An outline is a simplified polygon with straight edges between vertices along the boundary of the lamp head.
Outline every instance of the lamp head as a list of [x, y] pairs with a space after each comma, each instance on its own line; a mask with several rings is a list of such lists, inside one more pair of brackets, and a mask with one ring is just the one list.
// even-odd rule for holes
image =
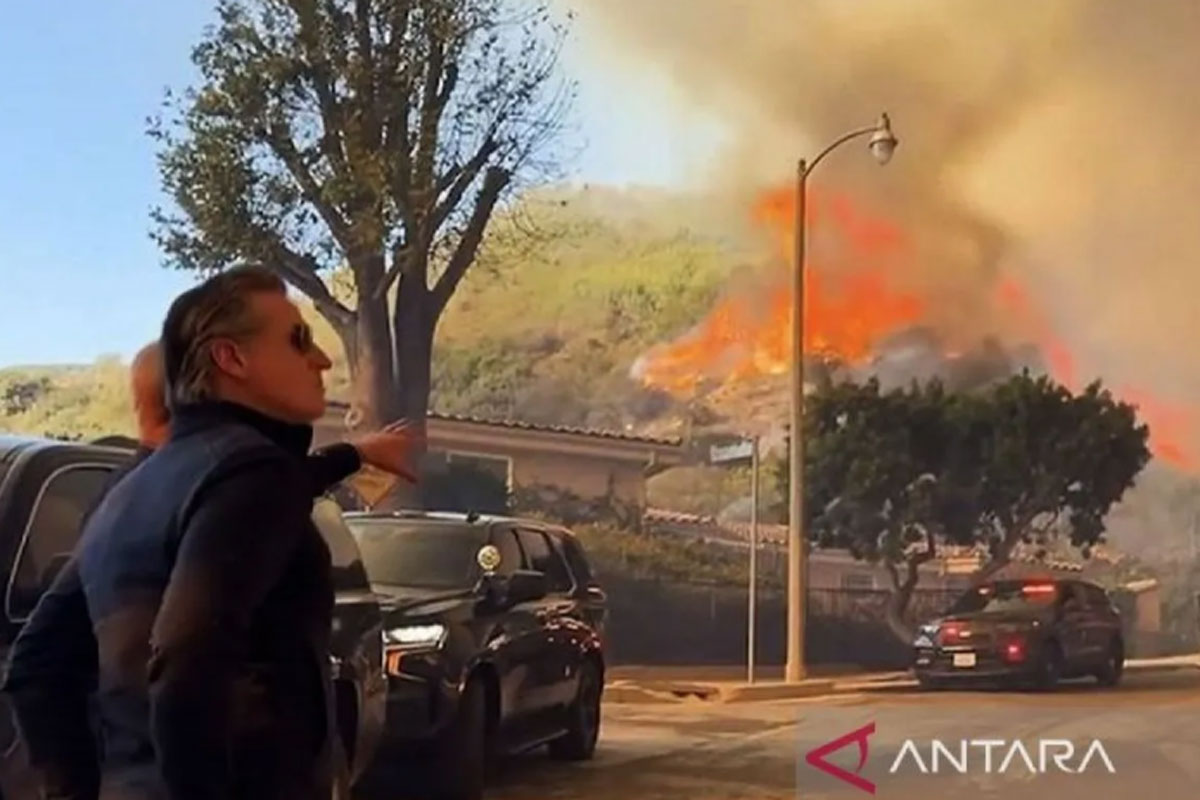
[[880, 165], [885, 165], [890, 161], [895, 150], [898, 145], [898, 141], [891, 129], [890, 118], [886, 112], [880, 116], [876, 129], [871, 136], [868, 145], [872, 155]]

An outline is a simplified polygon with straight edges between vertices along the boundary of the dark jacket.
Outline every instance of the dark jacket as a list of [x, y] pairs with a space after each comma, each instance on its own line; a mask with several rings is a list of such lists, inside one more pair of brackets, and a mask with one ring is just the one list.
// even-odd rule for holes
[[[76, 561], [70, 560], [41, 599], [14, 642], [2, 691], [9, 695], [22, 744], [46, 800], [96, 800], [99, 793], [100, 757], [91, 702], [97, 679], [97, 646]], [[362, 467], [358, 451], [350, 444], [336, 444], [311, 453], [306, 461], [314, 496], [319, 496]], [[140, 446], [129, 463], [112, 473], [92, 508], [84, 516], [83, 525], [113, 486], [155, 451]]]
[[[47, 800], [95, 800], [99, 791], [99, 770], [97, 744], [90, 704], [97, 677], [97, 648], [76, 561], [69, 560], [40, 600], [16, 639], [11, 652], [3, 690], [10, 695], [15, 720], [29, 759]], [[139, 446], [132, 460], [109, 477], [96, 504], [129, 472], [152, 454], [152, 449]], [[95, 508], [95, 504], [83, 517], [83, 526]]]
[[[134, 468], [102, 502], [87, 525], [76, 562], [69, 564], [55, 585], [69, 599], [73, 582], [84, 586], [100, 653], [98, 707], [104, 732], [104, 797], [328, 797], [325, 757], [329, 728], [326, 680], [331, 592], [328, 580], [328, 553], [310, 521], [311, 497], [360, 467], [353, 447], [332, 448], [304, 463], [311, 430], [285, 426], [237, 406], [219, 405], [180, 411], [170, 444]], [[69, 746], [55, 746], [54, 729], [61, 733], [81, 703], [64, 701], [64, 684], [90, 690], [84, 657], [75, 671], [59, 669], [57, 704], [40, 708], [51, 722], [22, 731], [32, 753], [50, 751], [42, 760], [43, 776], [53, 779], [55, 758], [69, 797], [84, 797], [88, 783], [85, 736]], [[44, 695], [46, 672], [23, 667], [54, 660], [54, 642], [25, 634], [26, 646], [15, 648], [9, 686], [15, 697]], [[40, 604], [30, 621], [58, 616], [63, 630], [72, 624], [57, 591]], [[59, 652], [84, 650], [56, 636]], [[22, 723], [37, 716], [29, 703], [16, 703], [25, 708]], [[311, 773], [296, 768], [297, 763], [317, 765]], [[54, 624], [34, 624], [32, 631], [54, 629]]]

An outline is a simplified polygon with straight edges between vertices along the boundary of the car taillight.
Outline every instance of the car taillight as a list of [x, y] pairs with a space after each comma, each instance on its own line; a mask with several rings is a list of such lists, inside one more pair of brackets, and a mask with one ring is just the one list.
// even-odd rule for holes
[[1017, 663], [1025, 660], [1027, 653], [1026, 644], [1023, 638], [1017, 637], [1010, 637], [1003, 640], [1001, 644], [1001, 654], [1004, 660], [1011, 663]]
[[951, 623], [945, 623], [939, 628], [938, 633], [939, 640], [943, 644], [954, 643], [959, 640], [963, 626], [957, 623], [949, 622]]

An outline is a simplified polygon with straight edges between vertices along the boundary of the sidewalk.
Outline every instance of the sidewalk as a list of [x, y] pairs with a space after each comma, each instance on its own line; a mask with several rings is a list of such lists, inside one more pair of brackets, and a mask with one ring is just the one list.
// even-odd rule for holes
[[[756, 681], [752, 684], [745, 681], [745, 667], [706, 666], [702, 667], [669, 666], [665, 667], [613, 667], [604, 695], [611, 702], [647, 703], [660, 702], [736, 702], [786, 700], [828, 695], [911, 689], [917, 686], [917, 682], [908, 671], [878, 672], [854, 672], [836, 669], [810, 670], [811, 677], [795, 685], [782, 682], [782, 667], [770, 666], [756, 672]], [[1200, 654], [1128, 660], [1125, 665], [1125, 673], [1146, 674], [1192, 669], [1200, 671]]]

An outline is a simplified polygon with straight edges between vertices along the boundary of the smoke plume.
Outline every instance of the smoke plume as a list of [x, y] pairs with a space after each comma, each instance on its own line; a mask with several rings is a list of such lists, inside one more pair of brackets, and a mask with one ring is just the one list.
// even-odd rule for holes
[[1114, 387], [1135, 386], [1171, 403], [1200, 404], [1200, 362], [1193, 355], [1200, 322], [1196, 299], [1200, 293], [1200, 159], [1194, 158], [1200, 109], [1192, 97], [1200, 66], [1200, 4], [1185, 0], [1141, 4], [1115, 0], [1002, 3], [989, 0], [574, 0], [587, 26], [602, 26], [611, 57], [668, 73], [691, 104], [724, 118], [733, 131], [732, 151], [713, 155], [719, 185], [749, 206], [756, 190], [790, 181], [797, 157], [811, 155], [845, 131], [873, 123], [880, 110], [889, 111], [901, 144], [892, 163], [882, 169], [853, 144], [824, 162], [812, 177], [815, 192], [824, 186], [847, 192], [864, 208], [887, 215], [909, 235], [911, 256], [895, 278], [931, 301], [928, 320], [945, 340], [968, 348], [987, 335], [1031, 336], [994, 301], [997, 285], [1014, 279], [1036, 300], [1043, 323], [1069, 349], [1074, 370], [1084, 382], [1098, 376]]

